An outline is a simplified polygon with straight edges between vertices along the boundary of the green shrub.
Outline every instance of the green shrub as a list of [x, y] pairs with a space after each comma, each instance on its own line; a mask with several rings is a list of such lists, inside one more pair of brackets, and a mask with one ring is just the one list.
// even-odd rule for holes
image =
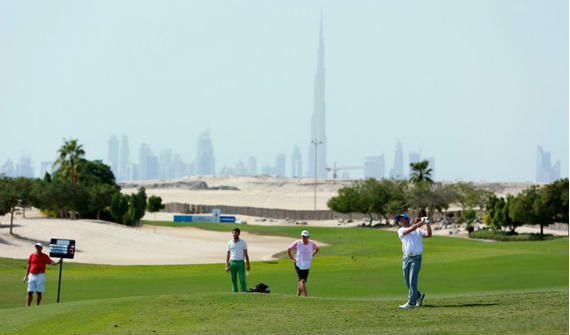
[[469, 237], [477, 239], [486, 239], [500, 241], [529, 241], [548, 240], [558, 238], [558, 236], [548, 234], [542, 235], [533, 233], [531, 234], [521, 234], [509, 232], [501, 231], [494, 231], [490, 229], [483, 229], [475, 231], [469, 233]]

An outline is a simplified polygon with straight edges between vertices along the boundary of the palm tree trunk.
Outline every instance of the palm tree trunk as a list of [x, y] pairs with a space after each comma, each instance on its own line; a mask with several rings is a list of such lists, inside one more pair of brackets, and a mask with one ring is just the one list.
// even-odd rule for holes
[[9, 233], [12, 234], [13, 234], [13, 222], [14, 212], [14, 208], [12, 208], [11, 211], [10, 227], [10, 229]]

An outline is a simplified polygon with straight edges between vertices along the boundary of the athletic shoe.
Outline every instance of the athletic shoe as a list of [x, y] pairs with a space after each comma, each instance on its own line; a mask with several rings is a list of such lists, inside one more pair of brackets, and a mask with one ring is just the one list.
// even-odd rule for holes
[[399, 306], [400, 309], [405, 309], [412, 308], [416, 307], [416, 305], [412, 305], [408, 303], [406, 303], [404, 304]]
[[418, 307], [420, 307], [423, 303], [424, 297], [425, 299], [425, 294], [423, 293], [422, 292], [419, 298], [418, 298], [415, 306]]

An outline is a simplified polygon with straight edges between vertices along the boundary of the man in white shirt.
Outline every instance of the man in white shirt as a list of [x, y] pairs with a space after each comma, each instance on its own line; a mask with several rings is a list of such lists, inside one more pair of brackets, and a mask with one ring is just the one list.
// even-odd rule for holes
[[[232, 231], [233, 239], [227, 242], [227, 247], [226, 264], [225, 271], [231, 273], [232, 287], [233, 292], [238, 292], [237, 278], [239, 274], [241, 292], [246, 292], [246, 287], [245, 268], [249, 273], [250, 269], [250, 264], [247, 249], [247, 244], [245, 240], [239, 238], [240, 232], [240, 228], [234, 228]], [[246, 263], [243, 262], [245, 257]]]
[[[396, 215], [396, 221], [402, 226], [398, 231], [398, 236], [402, 242], [403, 260], [403, 272], [406, 285], [409, 290], [409, 297], [407, 303], [399, 306], [401, 308], [411, 308], [421, 306], [426, 295], [420, 292], [417, 287], [418, 280], [418, 276], [421, 266], [423, 247], [422, 238], [431, 238], [432, 234], [431, 225], [427, 217], [418, 218], [412, 226], [410, 223], [410, 218], [405, 214]], [[423, 224], [427, 224], [427, 230], [419, 229]]]
[[[309, 233], [307, 230], [303, 230], [301, 234], [302, 239], [294, 241], [288, 248], [288, 256], [295, 265], [295, 269], [297, 273], [299, 284], [297, 290], [297, 296], [301, 296], [301, 292], [306, 298], [307, 294], [306, 281], [307, 281], [312, 259], [319, 251], [319, 249], [315, 242], [309, 239]], [[292, 250], [295, 250], [295, 257], [294, 259], [291, 253]]]

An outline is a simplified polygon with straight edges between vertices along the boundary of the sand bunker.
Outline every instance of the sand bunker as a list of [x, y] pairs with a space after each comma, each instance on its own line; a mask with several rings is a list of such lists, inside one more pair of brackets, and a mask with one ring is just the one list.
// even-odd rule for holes
[[[0, 232], [0, 257], [27, 259], [34, 250], [34, 243], [38, 240], [48, 246], [50, 238], [75, 239], [77, 251], [73, 262], [121, 265], [197, 264], [225, 262], [227, 240], [232, 238], [231, 232], [222, 232], [210, 231], [189, 227], [178, 228], [145, 226], [137, 228], [99, 221], [81, 220], [37, 219], [20, 219], [14, 221], [14, 236], [9, 235], [5, 220]], [[286, 250], [292, 239], [284, 237], [256, 235], [243, 232], [241, 236], [247, 242], [251, 261], [269, 260], [274, 259], [272, 255]], [[46, 247], [44, 252], [50, 251]]]

